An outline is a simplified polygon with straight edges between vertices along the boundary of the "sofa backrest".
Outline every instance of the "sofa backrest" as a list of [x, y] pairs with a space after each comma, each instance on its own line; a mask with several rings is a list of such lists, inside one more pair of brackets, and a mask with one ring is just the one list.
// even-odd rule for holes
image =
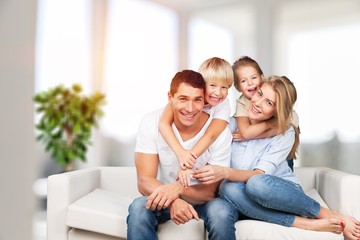
[[120, 193], [134, 199], [142, 195], [138, 191], [137, 184], [136, 167], [100, 167], [101, 174], [100, 175], [100, 188], [113, 192]]
[[298, 177], [300, 181], [302, 187], [305, 192], [311, 189], [316, 188], [316, 172], [318, 168], [306, 167], [295, 167], [294, 170], [295, 173]]

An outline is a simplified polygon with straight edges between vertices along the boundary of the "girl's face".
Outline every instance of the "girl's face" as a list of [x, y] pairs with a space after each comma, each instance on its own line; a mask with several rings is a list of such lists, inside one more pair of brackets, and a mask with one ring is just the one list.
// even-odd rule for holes
[[228, 94], [228, 89], [229, 87], [225, 84], [224, 84], [217, 82], [208, 82], [206, 83], [205, 100], [206, 104], [208, 104], [211, 106], [215, 106], [217, 105], [225, 100]]
[[259, 122], [267, 120], [274, 116], [276, 111], [276, 94], [272, 86], [267, 83], [264, 83], [260, 89], [258, 90], [256, 94], [254, 94], [251, 100], [251, 104], [249, 110], [249, 117], [252, 122]]
[[250, 100], [252, 97], [258, 90], [261, 84], [262, 79], [260, 74], [259, 73], [254, 67], [248, 66], [243, 66], [238, 68], [235, 72], [237, 76], [237, 80], [239, 81], [239, 86], [240, 90], [245, 97]]

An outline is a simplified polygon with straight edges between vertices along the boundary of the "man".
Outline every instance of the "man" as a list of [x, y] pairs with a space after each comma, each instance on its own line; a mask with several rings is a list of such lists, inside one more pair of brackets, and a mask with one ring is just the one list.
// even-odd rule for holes
[[[215, 198], [220, 181], [212, 184], [196, 184], [185, 188], [180, 182], [176, 181], [179, 164], [174, 154], [159, 132], [158, 125], [162, 112], [162, 108], [145, 116], [140, 124], [135, 151], [135, 164], [137, 169], [138, 187], [140, 193], [145, 196], [135, 199], [129, 208], [129, 215], [127, 219], [128, 229], [127, 236], [129, 240], [138, 239], [157, 239], [157, 230], [158, 224], [171, 219], [177, 224], [183, 224], [193, 219], [199, 220], [200, 218], [204, 220], [205, 226], [209, 233], [209, 239], [235, 239], [235, 229], [229, 229], [229, 225], [233, 227], [237, 212], [230, 204], [223, 200]], [[211, 117], [203, 111], [204, 101], [205, 83], [200, 73], [190, 70], [183, 70], [175, 75], [170, 85], [169, 100], [174, 116], [173, 130], [184, 148], [191, 149], [194, 145], [205, 132], [211, 121]], [[232, 135], [227, 127], [208, 149], [196, 160], [203, 159], [209, 164], [225, 166], [230, 166], [231, 146]]]

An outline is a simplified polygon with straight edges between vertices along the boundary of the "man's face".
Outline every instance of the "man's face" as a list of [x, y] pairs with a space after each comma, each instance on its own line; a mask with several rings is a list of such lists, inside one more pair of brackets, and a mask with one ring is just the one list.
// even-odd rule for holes
[[187, 84], [181, 83], [177, 91], [173, 97], [171, 97], [171, 100], [174, 117], [174, 122], [177, 127], [186, 126], [191, 126], [195, 124], [199, 118], [203, 109], [204, 103], [204, 93], [203, 89], [194, 88]]

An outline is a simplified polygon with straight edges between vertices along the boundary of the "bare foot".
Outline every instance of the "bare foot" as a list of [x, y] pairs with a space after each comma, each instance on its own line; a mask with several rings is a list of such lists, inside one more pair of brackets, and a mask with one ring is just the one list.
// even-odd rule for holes
[[296, 227], [308, 230], [330, 232], [338, 234], [342, 233], [344, 228], [344, 222], [342, 219], [338, 218], [330, 218], [316, 219], [312, 219], [300, 217], [296, 216], [293, 225], [293, 227]]
[[344, 236], [351, 240], [356, 240], [360, 239], [360, 222], [354, 218], [348, 215], [336, 212], [335, 210], [334, 212], [335, 216], [342, 218], [345, 221]]

